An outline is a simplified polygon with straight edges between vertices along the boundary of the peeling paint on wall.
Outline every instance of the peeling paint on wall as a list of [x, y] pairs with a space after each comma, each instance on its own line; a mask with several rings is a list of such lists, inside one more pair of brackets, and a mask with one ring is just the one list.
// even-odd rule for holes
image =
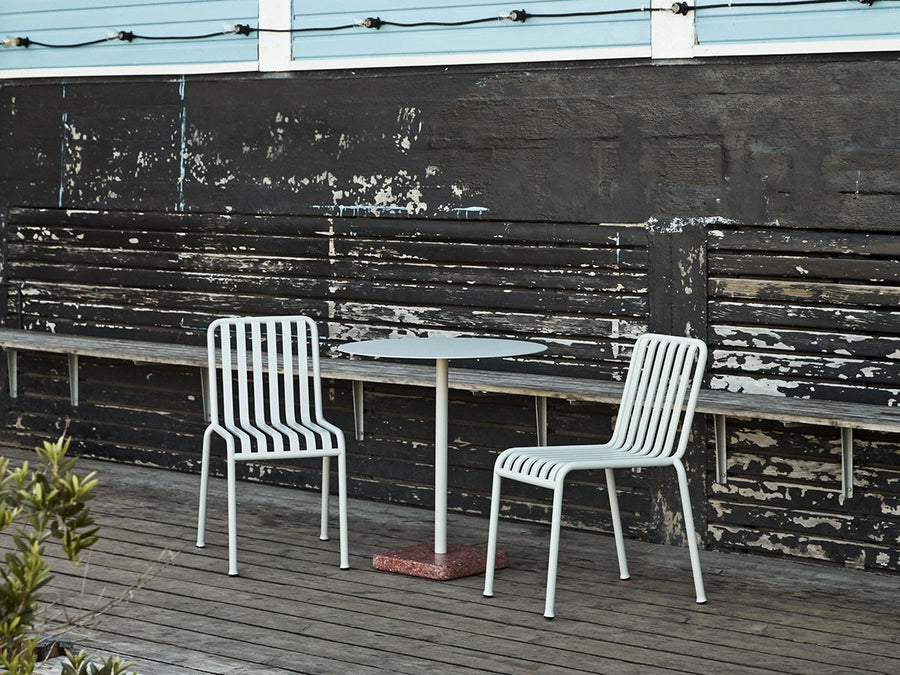
[[[65, 170], [66, 164], [68, 133], [68, 116], [65, 107], [62, 112], [61, 122], [60, 173], [59, 179], [58, 206], [62, 208], [64, 201]], [[64, 83], [61, 88], [61, 97], [64, 104], [66, 97], [66, 88]]]
[[177, 180], [177, 202], [175, 208], [176, 212], [183, 212], [185, 208], [184, 187], [186, 171], [185, 166], [187, 151], [187, 137], [186, 133], [187, 115], [185, 100], [185, 79], [183, 75], [179, 82], [179, 98], [181, 102], [180, 127], [180, 133], [178, 149], [179, 155], [179, 174]]

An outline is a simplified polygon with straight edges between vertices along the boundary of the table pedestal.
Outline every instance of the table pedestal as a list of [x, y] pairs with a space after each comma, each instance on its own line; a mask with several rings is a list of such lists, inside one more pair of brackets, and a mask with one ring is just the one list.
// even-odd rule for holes
[[[373, 555], [373, 565], [375, 569], [438, 580], [448, 580], [483, 573], [486, 568], [487, 547], [447, 543], [448, 451], [448, 407], [449, 393], [448, 380], [449, 360], [456, 359], [499, 358], [534, 354], [545, 350], [546, 346], [525, 341], [484, 338], [432, 338], [383, 339], [358, 342], [340, 346], [339, 351], [360, 356], [434, 360], [436, 365], [435, 384], [435, 475], [435, 504], [434, 541]], [[495, 565], [497, 569], [509, 566], [505, 552], [500, 551], [495, 554]], [[361, 388], [357, 400], [362, 401]]]
[[[438, 580], [449, 580], [484, 573], [486, 565], [486, 546], [480, 546], [450, 543], [446, 547], [446, 553], [440, 554], [434, 553], [434, 542], [428, 542], [373, 555], [373, 569]], [[498, 551], [495, 557], [496, 568], [500, 569], [509, 566], [506, 552]]]

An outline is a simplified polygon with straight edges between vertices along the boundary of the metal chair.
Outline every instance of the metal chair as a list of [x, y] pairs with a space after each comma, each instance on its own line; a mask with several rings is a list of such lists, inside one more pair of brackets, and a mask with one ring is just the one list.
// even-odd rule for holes
[[685, 470], [681, 460], [688, 442], [692, 420], [708, 354], [706, 344], [696, 339], [646, 333], [637, 340], [632, 355], [620, 405], [611, 440], [603, 444], [511, 448], [500, 454], [495, 463], [491, 507], [484, 596], [492, 598], [497, 542], [501, 480], [507, 478], [553, 490], [551, 533], [544, 616], [553, 619], [564, 482], [570, 471], [604, 468], [607, 486], [621, 579], [629, 579], [613, 471], [618, 468], [674, 466], [678, 478], [697, 601], [706, 603]]
[[229, 557], [228, 575], [237, 575], [236, 462], [291, 459], [322, 458], [322, 478], [320, 539], [328, 540], [329, 462], [331, 457], [337, 457], [340, 543], [340, 568], [348, 568], [345, 440], [341, 430], [324, 419], [320, 378], [318, 333], [315, 323], [306, 316], [272, 316], [266, 317], [224, 318], [213, 321], [207, 331], [209, 423], [203, 439], [197, 546], [205, 547], [205, 527], [211, 439], [214, 434], [224, 439], [226, 448]]

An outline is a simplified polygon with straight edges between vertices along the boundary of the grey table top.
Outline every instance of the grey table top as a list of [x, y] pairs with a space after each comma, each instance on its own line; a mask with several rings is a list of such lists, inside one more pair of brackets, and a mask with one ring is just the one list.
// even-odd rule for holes
[[418, 337], [369, 340], [350, 343], [338, 347], [339, 351], [354, 355], [374, 357], [414, 359], [463, 359], [496, 358], [534, 354], [546, 350], [546, 346], [539, 343], [523, 340], [484, 338], [452, 337]]

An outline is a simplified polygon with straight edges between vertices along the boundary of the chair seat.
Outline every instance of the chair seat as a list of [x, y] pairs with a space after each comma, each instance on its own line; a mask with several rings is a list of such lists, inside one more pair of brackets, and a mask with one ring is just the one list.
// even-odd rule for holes
[[231, 437], [238, 442], [234, 454], [234, 460], [271, 459], [280, 459], [310, 457], [337, 456], [343, 451], [336, 435], [341, 432], [334, 427], [326, 428], [307, 421], [303, 426], [295, 425], [288, 427], [279, 424], [277, 428], [260, 423], [256, 425], [244, 424], [232, 424], [228, 425], [212, 424], [210, 429], [223, 438]]
[[494, 470], [504, 477], [512, 478], [547, 487], [552, 487], [570, 471], [597, 469], [637, 467], [671, 466], [674, 459], [670, 456], [659, 456], [650, 454], [637, 449], [625, 448], [607, 444], [601, 445], [590, 444], [584, 445], [519, 447], [506, 450], [498, 458]]

